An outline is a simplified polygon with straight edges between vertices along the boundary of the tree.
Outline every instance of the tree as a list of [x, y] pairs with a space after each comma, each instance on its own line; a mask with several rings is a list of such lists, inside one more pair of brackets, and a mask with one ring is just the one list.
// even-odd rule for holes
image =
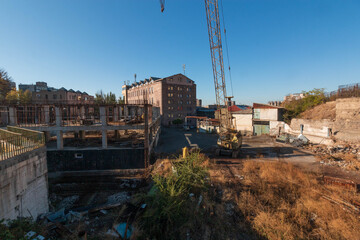
[[110, 91], [110, 93], [106, 94], [105, 99], [105, 103], [108, 104], [115, 104], [117, 103], [116, 96], [115, 94]]
[[25, 105], [31, 103], [32, 97], [32, 93], [28, 90], [27, 90], [24, 92], [21, 90], [18, 91], [19, 99], [20, 104]]
[[119, 104], [125, 104], [125, 100], [124, 97], [119, 96], [118, 103]]
[[178, 125], [183, 123], [183, 120], [178, 118], [178, 119], [173, 120], [172, 123], [176, 125]]
[[97, 104], [104, 104], [105, 102], [105, 98], [104, 94], [102, 90], [98, 91], [95, 95], [94, 103], [95, 102]]
[[294, 100], [282, 103], [286, 111], [284, 114], [284, 120], [289, 123], [290, 122], [292, 118], [296, 118], [297, 117], [303, 112], [320, 104], [324, 103], [329, 99], [325, 96], [324, 89], [323, 88], [319, 89], [314, 89], [310, 91], [307, 92], [303, 91], [304, 97], [304, 98], [298, 100]]
[[106, 94], [101, 90], [95, 94], [95, 98], [94, 100], [96, 104], [115, 104], [117, 103], [116, 96], [114, 93], [110, 92]]
[[10, 104], [15, 105], [13, 104], [18, 104], [19, 100], [19, 92], [15, 90], [10, 90], [12, 91], [8, 92], [5, 98], [7, 103]]
[[0, 70], [0, 101], [4, 101], [6, 98], [7, 94], [11, 91], [11, 87], [13, 83], [13, 81], [12, 79], [5, 70], [1, 69]]

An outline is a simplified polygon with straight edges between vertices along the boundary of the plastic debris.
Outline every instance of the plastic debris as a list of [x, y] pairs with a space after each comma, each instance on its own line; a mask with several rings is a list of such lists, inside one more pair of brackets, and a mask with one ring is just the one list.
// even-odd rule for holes
[[26, 233], [25, 237], [24, 235], [25, 239], [30, 239], [36, 235], [37, 233], [33, 231], [28, 231], [30, 232]]
[[107, 211], [103, 209], [104, 210], [101, 210], [99, 211], [105, 215], [109, 212]]
[[44, 237], [40, 235], [37, 236], [37, 237], [32, 240], [45, 240], [45, 237]]
[[132, 234], [133, 230], [132, 226], [130, 225], [127, 226], [127, 223], [123, 222], [125, 223], [121, 223], [115, 226], [115, 230], [119, 233], [122, 238], [125, 238], [125, 231], [126, 233], [126, 238], [130, 238]]
[[47, 216], [47, 219], [50, 221], [55, 223], [56, 222], [64, 222], [66, 221], [66, 217], [64, 212], [65, 210], [65, 208], [63, 208], [58, 211]]

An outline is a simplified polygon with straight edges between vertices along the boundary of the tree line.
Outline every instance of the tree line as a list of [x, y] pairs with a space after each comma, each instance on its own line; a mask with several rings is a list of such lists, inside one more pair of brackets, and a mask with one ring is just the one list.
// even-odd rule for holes
[[20, 90], [16, 90], [16, 86], [14, 89], [14, 84], [13, 80], [5, 70], [1, 69], [0, 70], [0, 103], [5, 104], [27, 104], [31, 103], [32, 95], [30, 91], [28, 90], [24, 91]]
[[[24, 105], [32, 103], [32, 95], [31, 91], [27, 90], [26, 91], [18, 90], [14, 87], [14, 82], [11, 76], [4, 70], [0, 68], [0, 104], [13, 105], [17, 104]], [[101, 90], [95, 94], [94, 103], [97, 104], [124, 104], [124, 100], [121, 96], [117, 99], [116, 95], [110, 91], [109, 93], [105, 93]]]

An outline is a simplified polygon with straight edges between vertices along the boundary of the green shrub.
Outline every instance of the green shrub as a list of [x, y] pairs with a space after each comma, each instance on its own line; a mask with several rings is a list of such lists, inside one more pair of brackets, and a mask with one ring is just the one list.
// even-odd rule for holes
[[178, 119], [173, 120], [172, 123], [176, 125], [178, 125], [183, 123], [183, 120], [178, 118]]
[[40, 232], [40, 227], [34, 222], [33, 222], [31, 218], [19, 218], [17, 219], [8, 221], [5, 225], [5, 220], [0, 220], [0, 239], [13, 240], [25, 240], [26, 238], [24, 237], [27, 232], [31, 231]]
[[169, 174], [165, 176], [158, 174], [152, 176], [154, 183], [154, 185], [149, 192], [146, 197], [147, 208], [140, 220], [140, 227], [143, 232], [144, 236], [150, 237], [150, 239], [179, 239], [181, 228], [185, 224], [192, 218], [194, 211], [194, 206], [196, 203], [190, 201], [189, 194], [193, 193], [198, 196], [202, 191], [207, 189], [208, 175], [207, 169], [203, 165], [204, 157], [197, 152], [194, 152], [184, 159], [178, 159], [173, 165], [173, 171]]
[[290, 123], [291, 119], [294, 118], [298, 117], [301, 113], [318, 105], [326, 102], [329, 99], [325, 96], [324, 89], [314, 89], [312, 90], [307, 92], [303, 92], [305, 96], [304, 98], [298, 100], [294, 100], [289, 102], [284, 102], [283, 105], [286, 111], [284, 114], [284, 118], [285, 122]]

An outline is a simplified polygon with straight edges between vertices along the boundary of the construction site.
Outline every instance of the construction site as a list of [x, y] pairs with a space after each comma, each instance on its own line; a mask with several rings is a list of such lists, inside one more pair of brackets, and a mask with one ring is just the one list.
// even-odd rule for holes
[[[203, 86], [186, 76], [184, 63], [182, 73], [146, 78], [132, 83], [125, 81], [121, 88], [122, 96], [118, 100], [113, 92], [104, 94], [102, 90], [91, 96], [88, 92], [61, 87], [48, 87], [47, 82], [38, 81], [34, 84], [19, 84], [19, 91], [7, 72], [0, 70], [0, 240], [24, 239], [29, 240], [77, 239], [88, 240], [104, 239], [191, 240], [232, 239], [319, 239], [360, 239], [360, 95], [359, 84], [340, 85], [337, 91], [327, 93], [318, 88], [285, 96], [283, 101], [271, 101], [267, 104], [255, 102], [251, 105], [235, 104], [235, 98], [242, 97], [233, 87], [222, 0], [205, 0], [206, 26], [209, 40], [212, 77], [213, 107], [202, 108], [197, 91], [206, 88], [210, 82], [203, 80]], [[160, 13], [165, 15], [165, 0], [160, 0]], [[110, 89], [119, 85], [113, 81]], [[103, 85], [97, 80], [97, 86]]]

